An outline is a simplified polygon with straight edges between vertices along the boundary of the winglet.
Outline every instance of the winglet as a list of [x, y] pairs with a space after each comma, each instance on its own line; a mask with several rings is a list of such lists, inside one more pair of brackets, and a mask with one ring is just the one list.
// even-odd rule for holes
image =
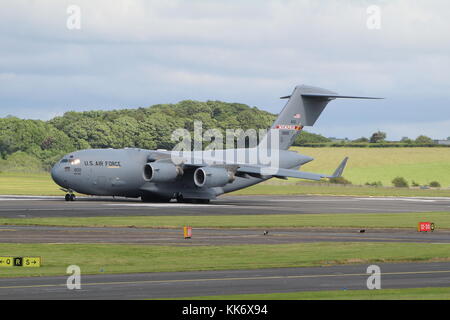
[[347, 163], [348, 159], [348, 157], [345, 157], [343, 161], [340, 164], [333, 174], [333, 175], [328, 178], [336, 178], [341, 177]]

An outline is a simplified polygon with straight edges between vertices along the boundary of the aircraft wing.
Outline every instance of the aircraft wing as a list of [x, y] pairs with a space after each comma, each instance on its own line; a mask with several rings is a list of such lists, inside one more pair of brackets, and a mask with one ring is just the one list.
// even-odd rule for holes
[[[332, 175], [324, 174], [320, 174], [300, 171], [292, 169], [276, 168], [259, 165], [232, 163], [234, 164], [217, 163], [212, 166], [221, 167], [225, 167], [232, 171], [236, 172], [236, 175], [242, 177], [251, 176], [261, 178], [266, 178], [275, 177], [283, 179], [290, 177], [318, 181], [324, 178], [336, 178], [341, 176], [345, 168], [348, 158], [347, 156], [340, 164]], [[172, 162], [172, 159], [169, 153], [156, 151], [149, 156], [149, 160], [167, 162]], [[196, 163], [192, 163], [191, 159], [186, 159], [180, 158], [184, 168], [195, 168], [207, 166], [209, 164], [199, 161]]]
[[239, 166], [236, 172], [243, 174], [247, 174], [251, 176], [266, 177], [271, 176], [281, 178], [285, 178], [290, 177], [311, 180], [320, 180], [323, 178], [336, 178], [341, 176], [347, 163], [348, 157], [346, 157], [341, 163], [332, 175], [311, 173], [290, 169], [277, 168], [273, 168], [261, 166], [247, 165]]

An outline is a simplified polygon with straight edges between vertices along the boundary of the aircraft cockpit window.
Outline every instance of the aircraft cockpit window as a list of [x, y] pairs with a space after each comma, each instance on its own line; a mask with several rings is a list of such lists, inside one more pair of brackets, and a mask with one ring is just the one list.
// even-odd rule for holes
[[71, 165], [79, 165], [81, 163], [80, 159], [72, 159], [69, 161]]
[[59, 162], [63, 163], [67, 163], [68, 161], [68, 159], [63, 159]]

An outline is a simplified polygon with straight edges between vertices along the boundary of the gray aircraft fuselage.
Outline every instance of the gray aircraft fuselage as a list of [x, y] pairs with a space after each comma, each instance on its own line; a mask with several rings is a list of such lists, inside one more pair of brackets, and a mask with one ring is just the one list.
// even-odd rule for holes
[[[185, 170], [183, 175], [170, 182], [153, 182], [147, 181], [144, 172], [145, 165], [149, 162], [149, 158], [155, 151], [135, 148], [128, 148], [124, 149], [90, 149], [73, 152], [67, 155], [52, 168], [51, 173], [53, 180], [64, 189], [75, 191], [83, 194], [109, 196], [140, 197], [147, 193], [156, 197], [170, 199], [182, 193], [186, 199], [212, 199], [221, 194], [248, 187], [266, 180], [271, 177], [235, 177], [233, 181], [222, 186], [216, 187], [199, 187], [195, 185], [193, 176], [194, 170]], [[279, 167], [289, 169], [293, 168], [297, 169], [302, 165], [312, 160], [312, 158], [291, 151], [277, 150], [279, 154]], [[255, 152], [254, 149], [231, 149], [225, 152], [234, 153], [237, 160], [239, 154], [245, 154], [244, 159], [248, 159], [248, 153]], [[212, 157], [212, 161], [222, 162], [224, 157], [221, 150], [216, 150], [216, 154]], [[171, 151], [157, 151], [159, 153], [171, 154]]]
[[[175, 151], [147, 150], [134, 148], [124, 149], [97, 149], [77, 151], [67, 155], [52, 168], [51, 174], [55, 182], [67, 191], [66, 200], [73, 200], [73, 191], [90, 195], [141, 197], [143, 201], [167, 201], [175, 197], [178, 201], [191, 200], [201, 200], [206, 202], [222, 194], [251, 186], [273, 177], [284, 178], [290, 177], [313, 180], [340, 177], [347, 162], [347, 157], [332, 175], [318, 174], [298, 171], [300, 166], [314, 159], [288, 150], [304, 126], [312, 126], [330, 101], [340, 98], [378, 99], [369, 97], [344, 96], [322, 88], [302, 85], [295, 87], [291, 95], [282, 98], [289, 99], [270, 129], [255, 148], [216, 150], [212, 153], [207, 151], [195, 151], [184, 154], [180, 162], [174, 155]], [[271, 158], [268, 163], [266, 158]]]

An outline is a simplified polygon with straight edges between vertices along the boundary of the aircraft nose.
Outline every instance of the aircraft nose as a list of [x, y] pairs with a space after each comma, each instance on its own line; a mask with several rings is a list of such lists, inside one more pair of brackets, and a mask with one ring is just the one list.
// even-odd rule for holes
[[60, 165], [56, 164], [52, 167], [51, 172], [51, 176], [53, 180], [56, 184], [61, 185], [61, 178], [59, 177], [58, 170], [59, 166]]

